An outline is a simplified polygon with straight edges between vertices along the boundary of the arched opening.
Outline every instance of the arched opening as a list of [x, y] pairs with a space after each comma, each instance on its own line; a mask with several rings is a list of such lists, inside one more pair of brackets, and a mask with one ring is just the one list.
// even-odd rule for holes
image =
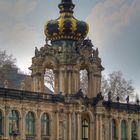
[[34, 136], [35, 134], [35, 117], [33, 112], [28, 112], [28, 114], [26, 116], [26, 135], [29, 136]]
[[121, 140], [127, 140], [127, 125], [125, 120], [122, 120], [121, 125]]
[[4, 134], [3, 133], [3, 118], [1, 110], [0, 112], [0, 135]]
[[137, 124], [136, 121], [133, 121], [131, 124], [131, 136], [132, 138], [130, 139], [134, 140], [138, 140], [137, 128]]
[[54, 93], [54, 74], [52, 69], [46, 69], [44, 78], [45, 88], [46, 89], [44, 89], [46, 93], [52, 94], [53, 91]]
[[19, 114], [16, 110], [12, 110], [9, 114], [9, 134], [11, 135], [15, 135], [19, 133]]
[[117, 127], [116, 122], [113, 118], [112, 123], [112, 138], [113, 140], [117, 140]]
[[90, 138], [90, 120], [88, 116], [86, 115], [82, 117], [82, 140], [89, 140]]
[[41, 133], [42, 137], [49, 136], [50, 136], [50, 119], [48, 114], [46, 113], [44, 113], [41, 118]]
[[80, 89], [82, 89], [82, 90], [85, 96], [86, 95], [88, 94], [88, 73], [86, 69], [82, 70], [80, 72]]

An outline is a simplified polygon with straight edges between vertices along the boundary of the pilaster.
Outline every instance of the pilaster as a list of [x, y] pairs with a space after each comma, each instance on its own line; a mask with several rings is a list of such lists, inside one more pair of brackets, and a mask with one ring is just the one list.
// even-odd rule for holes
[[138, 133], [137, 131], [138, 136], [138, 140], [140, 140], [140, 119], [138, 119]]
[[118, 140], [121, 140], [121, 118], [118, 118]]
[[10, 107], [5, 107], [5, 111], [4, 124], [4, 138], [2, 139], [7, 140], [9, 139], [9, 117]]
[[36, 125], [35, 123], [36, 127], [35, 125], [36, 136], [36, 140], [40, 140], [41, 138], [41, 122], [40, 113], [42, 112], [38, 111], [36, 121]]
[[71, 126], [72, 122], [71, 118], [72, 120], [71, 116], [72, 118], [71, 113], [70, 111], [68, 114], [68, 125], [69, 123], [68, 128], [69, 126], [68, 131], [68, 140], [72, 140], [72, 135], [71, 130], [72, 132], [71, 128], [73, 128]]
[[26, 111], [25, 110], [27, 109], [22, 109], [22, 113], [21, 122], [21, 128], [23, 128], [19, 131], [21, 131], [21, 140], [26, 140], [26, 130], [25, 132], [26, 126]]
[[81, 140], [81, 115], [79, 111], [77, 114], [77, 140]]
[[96, 140], [99, 140], [99, 123], [98, 118], [99, 120], [98, 114], [96, 114], [96, 130], [95, 128], [96, 134]]
[[129, 117], [128, 119], [127, 126], [128, 124], [127, 132], [128, 136], [127, 134], [127, 139], [130, 140], [131, 140], [131, 119]]

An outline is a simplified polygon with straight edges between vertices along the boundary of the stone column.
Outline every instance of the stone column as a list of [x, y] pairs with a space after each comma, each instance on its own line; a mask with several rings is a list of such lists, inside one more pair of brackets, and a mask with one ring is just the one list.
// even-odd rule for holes
[[2, 139], [7, 140], [9, 139], [9, 115], [10, 109], [11, 108], [7, 107], [5, 109], [4, 124], [4, 138]]
[[55, 90], [54, 88], [54, 94], [58, 94], [59, 92], [59, 71], [57, 70], [52, 71], [54, 72], [54, 86]]
[[76, 125], [77, 127], [76, 120], [76, 115], [74, 111], [72, 114], [72, 140], [76, 140]]
[[38, 110], [37, 115], [35, 126], [36, 136], [36, 140], [40, 140], [41, 138], [41, 117], [40, 119], [41, 110]]
[[127, 126], [127, 139], [130, 140], [131, 140], [131, 119], [129, 117], [127, 124], [128, 128]]
[[44, 70], [41, 68], [35, 68], [34, 70], [33, 68], [32, 75], [32, 91], [37, 92], [44, 92]]
[[78, 111], [77, 116], [77, 140], [81, 140], [81, 115]]
[[93, 73], [92, 72], [88, 72], [88, 97], [92, 97], [90, 98], [94, 97], [94, 93], [93, 95], [94, 91], [93, 93], [95, 87], [93, 87]]
[[99, 124], [98, 119], [98, 115], [96, 113], [96, 130], [95, 128], [96, 134], [96, 140], [99, 140]]
[[68, 131], [68, 140], [72, 140], [72, 136], [71, 129], [72, 128], [71, 125], [72, 124], [71, 117], [71, 112], [69, 112], [68, 117], [68, 121], [69, 119], [68, 123], [69, 121], [68, 125], [69, 123], [68, 128], [69, 126]]
[[89, 137], [90, 135], [90, 140], [94, 140], [94, 135], [96, 135], [92, 132], [94, 132], [94, 122], [90, 122], [90, 128], [89, 126], [90, 130], [90, 134]]
[[56, 112], [56, 140], [59, 140], [59, 114], [60, 113]]
[[75, 74], [73, 69], [72, 74], [72, 93], [75, 93], [75, 83], [76, 85], [75, 80]]
[[109, 140], [112, 140], [112, 119], [110, 115], [109, 116], [109, 120], [108, 118], [109, 122]]
[[68, 70], [68, 94], [71, 94], [72, 92], [72, 70]]
[[92, 79], [92, 84], [93, 82], [92, 88], [93, 92], [92, 90], [93, 94], [93, 97], [96, 97], [97, 95], [97, 89], [96, 85], [97, 87], [96, 82], [96, 78], [93, 72]]
[[21, 122], [21, 128], [23, 129], [20, 130], [21, 136], [21, 140], [26, 140], [26, 111], [25, 110], [27, 109], [22, 109], [22, 113]]
[[99, 140], [102, 140], [102, 115], [100, 115], [99, 118], [99, 131], [100, 129], [99, 136]]
[[119, 117], [118, 122], [118, 140], [121, 140], [121, 119]]
[[137, 125], [138, 129], [137, 132], [138, 136], [138, 140], [140, 140], [140, 119], [138, 119], [138, 124]]

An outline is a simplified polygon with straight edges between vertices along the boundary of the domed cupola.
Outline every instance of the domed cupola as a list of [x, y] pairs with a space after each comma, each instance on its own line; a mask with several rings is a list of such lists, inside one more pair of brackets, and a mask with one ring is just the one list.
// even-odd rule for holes
[[47, 40], [55, 41], [60, 40], [72, 40], [76, 41], [81, 40], [85, 38], [88, 32], [88, 24], [82, 21], [78, 21], [78, 20], [74, 18], [73, 14], [73, 10], [75, 6], [72, 2], [72, 0], [62, 0], [58, 7], [59, 7], [60, 11], [60, 17], [58, 19], [54, 20], [50, 20], [45, 26], [45, 30], [44, 30]]

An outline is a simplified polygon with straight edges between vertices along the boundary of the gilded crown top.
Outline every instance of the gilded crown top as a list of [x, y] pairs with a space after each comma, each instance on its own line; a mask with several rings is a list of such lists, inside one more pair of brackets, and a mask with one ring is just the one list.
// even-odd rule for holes
[[45, 25], [45, 29], [44, 31], [47, 39], [52, 41], [59, 40], [74, 40], [76, 41], [81, 40], [85, 38], [88, 32], [88, 24], [82, 21], [78, 21], [78, 20], [74, 18], [73, 14], [73, 10], [75, 6], [72, 2], [72, 0], [61, 0], [61, 2], [58, 6], [60, 10], [60, 14], [59, 18], [55, 20], [51, 20]]

